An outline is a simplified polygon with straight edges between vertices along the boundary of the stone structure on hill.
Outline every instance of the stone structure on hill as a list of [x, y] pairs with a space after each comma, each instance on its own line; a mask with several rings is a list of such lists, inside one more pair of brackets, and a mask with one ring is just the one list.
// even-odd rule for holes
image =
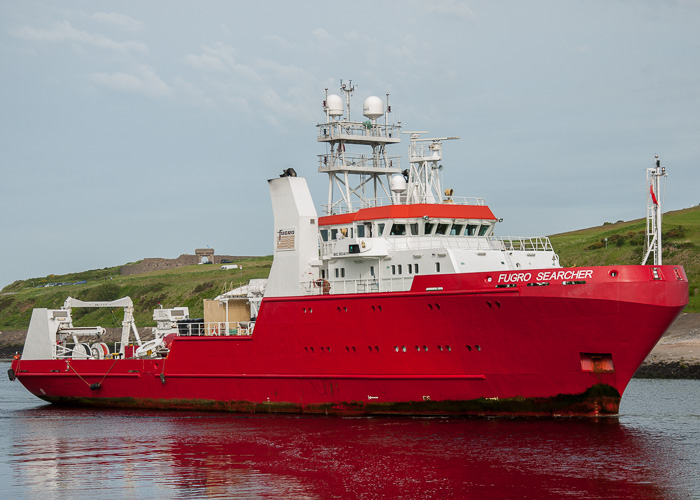
[[120, 275], [132, 275], [145, 273], [160, 270], [164, 270], [203, 263], [203, 259], [214, 264], [220, 264], [224, 261], [230, 261], [241, 258], [240, 256], [220, 255], [215, 255], [214, 249], [210, 248], [205, 249], [196, 249], [194, 255], [188, 254], [183, 254], [174, 259], [158, 258], [146, 258], [135, 264], [127, 265], [120, 267]]

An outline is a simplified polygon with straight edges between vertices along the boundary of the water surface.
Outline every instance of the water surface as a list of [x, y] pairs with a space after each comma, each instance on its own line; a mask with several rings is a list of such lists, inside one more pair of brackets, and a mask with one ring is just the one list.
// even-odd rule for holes
[[[18, 382], [9, 382], [5, 376], [0, 385], [0, 480], [4, 498], [71, 498], [96, 500], [118, 498], [490, 498], [700, 498], [700, 381], [633, 380], [623, 398], [620, 417], [592, 419], [529, 419], [365, 418], [257, 416], [189, 412], [75, 409], [50, 406], [30, 395]], [[4, 373], [10, 364], [0, 363]]]

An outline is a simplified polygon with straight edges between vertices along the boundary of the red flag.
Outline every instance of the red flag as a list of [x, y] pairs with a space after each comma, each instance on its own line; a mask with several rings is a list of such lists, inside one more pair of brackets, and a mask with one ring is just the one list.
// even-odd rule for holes
[[653, 185], [650, 185], [650, 192], [652, 199], [652, 200], [656, 206], [657, 204], [658, 206], [658, 202], [653, 190]]

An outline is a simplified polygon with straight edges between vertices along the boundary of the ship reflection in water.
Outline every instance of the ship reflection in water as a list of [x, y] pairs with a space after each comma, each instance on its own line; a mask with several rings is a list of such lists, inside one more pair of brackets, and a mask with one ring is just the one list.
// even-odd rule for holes
[[696, 495], [678, 477], [687, 477], [682, 458], [679, 448], [671, 446], [669, 436], [626, 425], [622, 419], [440, 419], [283, 417], [135, 411], [68, 409], [44, 406], [16, 412], [11, 424], [13, 440], [8, 449], [13, 498], [63, 497], [96, 499], [132, 496], [156, 498], [262, 498], [365, 498], [390, 497], [417, 498], [556, 498], [570, 496], [589, 498], [676, 498]]

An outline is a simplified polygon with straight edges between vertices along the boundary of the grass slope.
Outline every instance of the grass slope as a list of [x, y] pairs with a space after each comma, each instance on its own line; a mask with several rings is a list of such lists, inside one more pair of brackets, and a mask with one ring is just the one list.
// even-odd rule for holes
[[[219, 265], [196, 265], [130, 276], [120, 276], [118, 267], [60, 276], [51, 276], [16, 282], [4, 288], [0, 297], [0, 330], [24, 329], [28, 327], [33, 308], [59, 308], [69, 295], [84, 301], [110, 301], [125, 296], [131, 297], [134, 302], [136, 326], [156, 326], [152, 319], [153, 311], [159, 303], [166, 307], [188, 306], [192, 318], [203, 317], [203, 299], [212, 299], [224, 291], [242, 285], [255, 278], [267, 278], [272, 260], [269, 256], [236, 260], [242, 270], [221, 270]], [[120, 327], [123, 316], [122, 308], [109, 309], [103, 308], [93, 309], [75, 308], [72, 315], [76, 326], [99, 325], [105, 327]], [[86, 280], [87, 284], [40, 288], [34, 287], [51, 282], [72, 282]]]
[[[644, 254], [644, 234], [646, 226], [646, 218], [633, 221], [616, 223], [550, 236], [550, 240], [560, 257], [560, 261], [563, 266], [586, 266], [628, 264], [640, 264]], [[700, 295], [698, 289], [700, 285], [700, 206], [664, 213], [663, 220], [663, 264], [683, 265], [690, 282], [690, 301], [684, 312], [700, 312]], [[608, 239], [606, 248], [604, 238]]]

